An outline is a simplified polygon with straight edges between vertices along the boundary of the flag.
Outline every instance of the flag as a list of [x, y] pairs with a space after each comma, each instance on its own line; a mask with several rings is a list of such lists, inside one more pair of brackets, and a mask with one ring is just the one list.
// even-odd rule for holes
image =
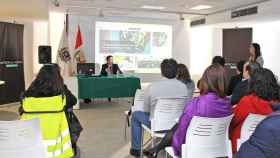
[[66, 26], [65, 24], [61, 38], [57, 55], [57, 64], [60, 66], [61, 74], [64, 77], [68, 77], [73, 75], [72, 64], [71, 55], [69, 50], [68, 39], [68, 35], [67, 31]]
[[80, 26], [78, 24], [78, 28], [76, 36], [75, 50], [74, 59], [75, 57], [75, 62], [78, 63], [85, 63], [86, 61], [83, 50], [82, 49], [83, 44], [82, 35], [80, 30]]

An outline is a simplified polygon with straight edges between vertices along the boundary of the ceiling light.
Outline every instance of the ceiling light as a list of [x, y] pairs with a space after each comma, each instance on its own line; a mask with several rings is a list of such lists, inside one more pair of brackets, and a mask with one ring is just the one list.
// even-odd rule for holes
[[200, 5], [190, 8], [193, 10], [200, 10], [209, 9], [213, 7], [209, 5], [208, 5]]
[[159, 10], [162, 10], [166, 8], [167, 7], [159, 6], [155, 6], [147, 5], [143, 5], [145, 6], [140, 7], [144, 9]]

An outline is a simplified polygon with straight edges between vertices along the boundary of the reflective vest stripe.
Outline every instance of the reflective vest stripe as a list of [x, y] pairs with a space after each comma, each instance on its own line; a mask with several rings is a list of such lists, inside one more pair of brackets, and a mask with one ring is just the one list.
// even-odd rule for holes
[[68, 135], [70, 135], [69, 130], [68, 129], [64, 129], [66, 130], [62, 131], [61, 135], [62, 137], [63, 138]]
[[62, 154], [63, 154], [63, 152], [67, 150], [72, 148], [71, 141], [69, 141], [63, 145], [63, 149], [62, 150], [58, 149], [60, 150], [56, 150], [51, 152], [47, 152], [47, 157], [49, 158], [53, 158], [58, 156]]
[[63, 140], [66, 136], [70, 136], [69, 130], [68, 129], [64, 130], [61, 134], [61, 137], [58, 137], [57, 140], [44, 140], [43, 142], [45, 146], [53, 146], [57, 144], [62, 142], [62, 138]]

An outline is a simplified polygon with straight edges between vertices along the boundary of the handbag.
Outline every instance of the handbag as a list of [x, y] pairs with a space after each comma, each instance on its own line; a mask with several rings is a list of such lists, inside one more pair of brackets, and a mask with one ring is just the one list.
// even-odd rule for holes
[[69, 126], [70, 136], [71, 134], [71, 140], [72, 144], [76, 144], [81, 133], [83, 129], [82, 124], [81, 126], [80, 122], [77, 117], [74, 113], [73, 111], [68, 111], [66, 117], [67, 115], [67, 118]]

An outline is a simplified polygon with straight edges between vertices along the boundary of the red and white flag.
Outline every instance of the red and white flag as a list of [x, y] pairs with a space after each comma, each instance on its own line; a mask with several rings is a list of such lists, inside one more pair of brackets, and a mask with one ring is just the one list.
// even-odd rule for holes
[[82, 49], [83, 44], [82, 35], [80, 30], [80, 26], [78, 24], [78, 28], [76, 36], [75, 50], [74, 59], [75, 57], [75, 62], [78, 63], [85, 63], [86, 61], [84, 53]]

